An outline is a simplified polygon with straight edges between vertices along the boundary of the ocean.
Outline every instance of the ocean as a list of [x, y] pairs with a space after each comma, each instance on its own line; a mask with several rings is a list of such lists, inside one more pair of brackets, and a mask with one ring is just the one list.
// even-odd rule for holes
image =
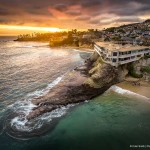
[[132, 92], [120, 88], [114, 85], [108, 91], [92, 100], [85, 100], [85, 102], [78, 104], [74, 104], [63, 107], [49, 113], [44, 114], [41, 116], [28, 123], [25, 116], [36, 106], [31, 103], [31, 100], [36, 97], [43, 95], [50, 91], [54, 86], [60, 82], [65, 74], [72, 70], [77, 66], [83, 63], [85, 59], [89, 57], [91, 53], [82, 52], [70, 49], [71, 50], [59, 49], [51, 49], [48, 45], [48, 43], [36, 42], [14, 42], [15, 37], [0, 37], [0, 150], [42, 150], [40, 149], [49, 150], [49, 149], [60, 150], [121, 150], [138, 149], [141, 145], [141, 148], [148, 149], [150, 144], [150, 100], [147, 98]]

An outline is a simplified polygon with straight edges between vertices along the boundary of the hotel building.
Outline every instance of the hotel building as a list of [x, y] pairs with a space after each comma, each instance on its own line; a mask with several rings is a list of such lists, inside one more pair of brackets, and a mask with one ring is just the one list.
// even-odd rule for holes
[[125, 64], [136, 61], [143, 57], [145, 56], [143, 55], [150, 55], [150, 48], [146, 46], [129, 45], [121, 45], [109, 42], [96, 42], [94, 45], [94, 49], [101, 57], [104, 62], [112, 65], [117, 67], [117, 66]]

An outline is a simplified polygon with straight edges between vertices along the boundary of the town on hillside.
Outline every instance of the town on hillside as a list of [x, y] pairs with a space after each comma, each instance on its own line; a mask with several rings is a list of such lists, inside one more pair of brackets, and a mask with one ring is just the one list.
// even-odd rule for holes
[[[137, 23], [125, 25], [123, 25], [119, 27], [113, 27], [101, 30], [95, 29], [89, 29], [86, 31], [79, 31], [76, 29], [70, 30], [72, 31], [67, 31], [48, 33], [35, 33], [31, 35], [28, 34], [24, 35], [19, 35], [17, 41], [45, 41], [49, 42], [50, 47], [63, 47], [82, 48], [94, 50], [98, 53], [101, 58], [101, 60], [107, 64], [109, 64], [112, 66], [118, 67], [124, 65], [134, 62], [138, 62], [143, 57], [146, 62], [147, 65], [147, 61], [150, 57], [150, 19], [141, 23]], [[139, 70], [140, 73], [137, 73], [139, 69], [137, 69], [131, 65], [130, 74], [131, 76], [136, 78], [140, 78], [143, 76]], [[145, 65], [139, 68], [146, 74], [146, 77], [149, 81], [150, 77], [149, 76], [150, 70], [149, 66]]]
[[78, 31], [77, 29], [73, 29], [70, 31], [65, 31], [57, 32], [51, 33], [53, 32], [45, 33], [37, 33], [21, 35], [18, 36], [17, 41], [47, 41], [49, 42], [51, 47], [67, 46], [86, 47], [93, 48], [94, 44], [92, 43], [99, 41], [107, 41], [114, 42], [120, 44], [130, 44], [135, 45], [150, 46], [150, 19], [147, 20], [141, 23], [137, 23], [125, 25], [123, 25], [119, 27], [113, 27], [101, 30], [95, 29], [89, 29], [86, 31]]

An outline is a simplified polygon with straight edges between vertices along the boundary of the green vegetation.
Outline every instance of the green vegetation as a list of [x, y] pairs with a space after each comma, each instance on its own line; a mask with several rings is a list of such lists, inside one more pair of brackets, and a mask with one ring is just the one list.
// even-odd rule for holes
[[149, 40], [145, 40], [143, 43], [144, 46], [150, 46], [150, 41]]
[[142, 68], [141, 71], [142, 72], [150, 73], [150, 66], [146, 66]]
[[110, 39], [111, 38], [107, 37], [103, 40], [106, 41], [110, 41]]
[[129, 73], [128, 74], [133, 77], [136, 78], [142, 78], [144, 76], [141, 74], [137, 74], [134, 68], [134, 64], [133, 63], [128, 66]]
[[69, 34], [68, 36], [63, 39], [58, 38], [54, 39], [56, 38], [50, 39], [50, 46], [52, 47], [63, 46], [61, 45], [65, 46], [65, 45], [69, 46], [74, 45], [79, 46], [79, 41], [75, 40], [74, 39], [72, 36], [72, 34]]
[[101, 32], [96, 29], [89, 29], [86, 31], [77, 31], [77, 29], [73, 29], [70, 31], [55, 32], [43, 33], [37, 33], [29, 34], [19, 35], [16, 41], [44, 41], [49, 42], [51, 47], [68, 46], [74, 46], [79, 47], [79, 46], [83, 47], [87, 47], [88, 46], [89, 48], [93, 46], [93, 40], [98, 39], [101, 37]]
[[53, 36], [50, 40], [50, 45], [51, 47], [66, 46], [73, 46], [78, 47], [80, 46], [83, 47], [81, 46], [85, 47], [83, 46], [93, 47], [93, 44], [92, 39], [98, 38], [98, 36], [97, 36], [99, 32], [98, 30], [90, 29], [87, 30], [89, 31], [78, 31], [75, 29], [71, 31], [68, 31], [65, 36], [61, 36], [59, 37]]
[[114, 36], [116, 37], [112, 37], [112, 40], [117, 41], [122, 41], [120, 37], [118, 36]]
[[59, 38], [67, 35], [67, 32], [58, 32], [52, 33], [48, 32], [50, 33], [39, 33], [27, 34], [19, 35], [16, 41], [50, 41], [50, 39], [54, 38], [52, 37]]
[[118, 32], [124, 33], [126, 32], [122, 29], [118, 29]]
[[109, 28], [105, 29], [105, 31], [112, 32], [114, 32], [116, 28], [114, 27]]
[[146, 59], [150, 58], [150, 55], [144, 55], [144, 59]]

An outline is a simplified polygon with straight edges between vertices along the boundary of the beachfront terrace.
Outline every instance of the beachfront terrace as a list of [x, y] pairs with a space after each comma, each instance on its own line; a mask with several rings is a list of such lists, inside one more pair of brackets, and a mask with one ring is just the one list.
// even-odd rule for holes
[[116, 67], [120, 65], [125, 64], [136, 61], [143, 57], [145, 56], [143, 55], [150, 55], [150, 48], [145, 46], [129, 45], [121, 45], [109, 42], [96, 42], [94, 46], [95, 51], [102, 57], [103, 61], [112, 65], [112, 66], [116, 66]]

